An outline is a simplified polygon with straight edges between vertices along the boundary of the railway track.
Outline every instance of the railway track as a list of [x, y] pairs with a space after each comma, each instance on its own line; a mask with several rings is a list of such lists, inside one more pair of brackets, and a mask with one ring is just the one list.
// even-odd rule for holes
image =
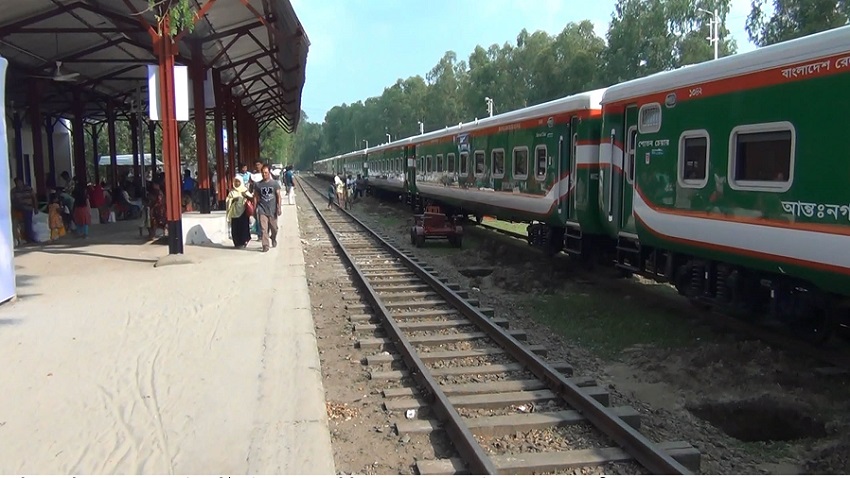
[[[554, 472], [583, 467], [627, 462], [638, 463], [647, 472], [659, 474], [687, 474], [699, 469], [700, 452], [685, 442], [654, 443], [639, 432], [640, 416], [632, 407], [609, 407], [609, 394], [591, 378], [574, 376], [570, 364], [545, 362], [546, 348], [524, 344], [525, 332], [510, 328], [508, 320], [495, 317], [494, 310], [482, 309], [454, 284], [443, 283], [432, 269], [422, 265], [403, 248], [393, 246], [341, 208], [323, 209], [326, 201], [322, 192], [298, 179], [300, 188], [329, 232], [341, 257], [349, 265], [356, 292], [345, 308], [356, 332], [364, 334], [357, 344], [365, 353], [371, 381], [384, 384], [384, 408], [399, 419], [394, 426], [399, 436], [443, 432], [450, 438], [457, 455], [440, 459], [416, 461], [419, 474], [449, 474], [466, 472], [480, 474]], [[501, 454], [492, 445], [493, 436], [522, 441], [533, 431], [558, 428], [560, 440], [545, 445], [531, 444], [532, 452]]]

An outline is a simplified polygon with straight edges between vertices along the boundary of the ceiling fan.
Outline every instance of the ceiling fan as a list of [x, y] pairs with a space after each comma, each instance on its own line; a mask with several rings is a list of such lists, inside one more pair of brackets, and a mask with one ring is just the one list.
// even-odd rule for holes
[[[71, 73], [63, 74], [61, 68], [62, 64], [62, 60], [55, 60], [55, 69], [52, 76], [35, 76], [35, 78], [44, 78], [59, 82], [71, 82], [75, 81], [80, 74], [78, 73]], [[59, 43], [58, 32], [55, 36], [56, 50], [56, 56], [59, 57]]]
[[72, 72], [72, 73], [63, 74], [61, 69], [62, 61], [56, 61], [55, 64], [56, 64], [53, 76], [33, 76], [36, 78], [44, 78], [59, 82], [73, 82], [78, 78], [80, 74]]

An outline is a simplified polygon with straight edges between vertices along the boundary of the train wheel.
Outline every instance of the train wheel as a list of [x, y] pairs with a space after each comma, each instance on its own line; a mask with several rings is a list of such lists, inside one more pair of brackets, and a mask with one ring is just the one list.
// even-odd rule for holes
[[839, 310], [837, 307], [830, 304], [819, 310], [814, 316], [807, 317], [794, 324], [791, 328], [793, 333], [806, 341], [816, 345], [825, 343], [832, 337], [839, 325], [838, 316]]

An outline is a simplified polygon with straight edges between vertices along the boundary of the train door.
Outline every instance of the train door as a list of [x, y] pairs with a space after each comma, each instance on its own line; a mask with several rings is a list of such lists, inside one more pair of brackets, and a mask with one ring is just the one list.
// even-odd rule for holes
[[620, 183], [621, 187], [620, 201], [621, 205], [619, 217], [619, 227], [621, 231], [632, 233], [636, 232], [634, 223], [633, 208], [633, 197], [635, 185], [636, 152], [638, 133], [637, 122], [638, 124], [638, 109], [636, 105], [627, 107], [624, 117], [624, 128], [625, 136], [623, 144], [623, 171]]
[[416, 184], [417, 164], [415, 154], [415, 148], [412, 144], [404, 147], [403, 151], [403, 155], [405, 163], [404, 190], [404, 195], [407, 199], [406, 202], [410, 207], [415, 208], [418, 201], [418, 197], [417, 193]]
[[578, 118], [574, 116], [571, 118], [566, 132], [569, 143], [568, 158], [568, 167], [567, 196], [567, 219], [575, 219], [576, 213], [576, 187], [578, 175], [577, 152], [577, 132]]

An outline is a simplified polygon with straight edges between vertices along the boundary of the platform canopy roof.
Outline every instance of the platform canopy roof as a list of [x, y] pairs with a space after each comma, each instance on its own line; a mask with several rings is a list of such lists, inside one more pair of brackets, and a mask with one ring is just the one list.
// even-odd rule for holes
[[[146, 0], [26, 0], [22, 1], [5, 1], [0, 13], [0, 54], [11, 63], [7, 75], [7, 107], [24, 110], [32, 95], [30, 83], [40, 81], [39, 98], [43, 114], [70, 116], [75, 89], [79, 89], [85, 102], [85, 119], [91, 122], [104, 120], [107, 101], [111, 99], [120, 112], [147, 111], [147, 65], [157, 65], [152, 39], [140, 18], [155, 26], [155, 17]], [[189, 65], [192, 57], [192, 42], [201, 42], [205, 66], [219, 70], [222, 81], [261, 125], [275, 120], [289, 131], [295, 131], [299, 122], [309, 40], [293, 9], [289, 0], [189, 0], [195, 11], [203, 14], [192, 32], [181, 36], [177, 64]], [[78, 73], [71, 81], [57, 81], [57, 61], [61, 61], [60, 74], [65, 77]]]

